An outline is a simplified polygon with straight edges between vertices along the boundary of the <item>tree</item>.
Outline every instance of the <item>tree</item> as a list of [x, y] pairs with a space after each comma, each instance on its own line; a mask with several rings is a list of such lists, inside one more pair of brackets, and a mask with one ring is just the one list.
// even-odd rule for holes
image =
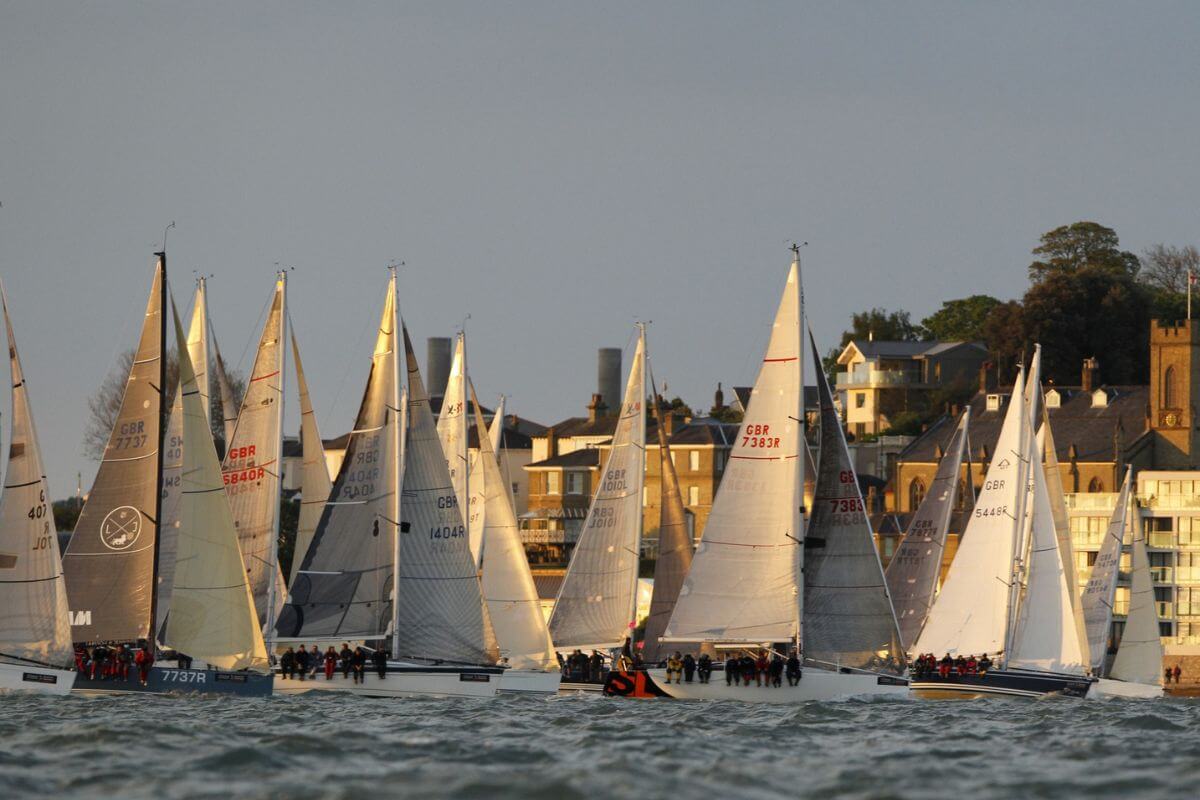
[[852, 314], [850, 330], [843, 331], [839, 347], [830, 350], [823, 360], [823, 367], [832, 385], [836, 381], [837, 359], [844, 348], [853, 340], [906, 341], [920, 341], [923, 337], [924, 331], [920, 326], [912, 323], [910, 313], [903, 310], [890, 312], [883, 308], [874, 308]]
[[998, 305], [991, 310], [983, 325], [983, 339], [986, 344], [991, 358], [996, 366], [998, 380], [1002, 383], [1008, 383], [1015, 377], [1017, 364], [1022, 363], [1026, 340], [1024, 308], [1020, 301], [1012, 300]]
[[1141, 282], [1151, 288], [1179, 295], [1186, 294], [1189, 274], [1200, 274], [1200, 252], [1193, 246], [1179, 247], [1157, 244], [1144, 251], [1138, 276]]
[[1140, 266], [1139, 260], [1133, 253], [1119, 250], [1119, 238], [1114, 230], [1094, 222], [1082, 221], [1051, 230], [1040, 237], [1041, 244], [1033, 250], [1033, 255], [1042, 257], [1029, 266], [1029, 276], [1032, 283], [1036, 284], [1055, 274], [1073, 273], [1089, 267], [1130, 277], [1135, 276]]
[[940, 310], [922, 320], [921, 325], [930, 338], [942, 341], [984, 341], [984, 326], [987, 318], [993, 309], [1001, 304], [999, 300], [987, 295], [973, 295], [966, 298], [944, 301]]

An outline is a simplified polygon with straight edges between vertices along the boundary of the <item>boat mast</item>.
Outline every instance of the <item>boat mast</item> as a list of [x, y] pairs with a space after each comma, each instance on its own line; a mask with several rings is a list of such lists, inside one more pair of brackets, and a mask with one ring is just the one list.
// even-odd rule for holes
[[804, 402], [804, 307], [799, 250], [801, 245], [792, 243], [793, 261], [797, 275], [798, 311], [797, 339], [798, 389], [796, 421], [798, 425], [797, 444], [797, 476], [794, 488], [793, 511], [793, 537], [795, 541], [796, 556], [794, 560], [796, 601], [796, 613], [794, 642], [797, 658], [801, 658], [803, 618], [803, 552], [805, 503], [804, 488], [806, 465], [805, 447], [807, 447]]
[[1008, 595], [1004, 648], [1004, 660], [1006, 666], [1010, 656], [1018, 615], [1020, 595], [1027, 577], [1026, 572], [1028, 544], [1026, 533], [1027, 528], [1031, 529], [1032, 520], [1026, 520], [1032, 487], [1035, 480], [1033, 455], [1035, 440], [1030, 409], [1025, 403], [1025, 391], [1035, 384], [1040, 386], [1040, 345], [1036, 345], [1030, 371], [1026, 376], [1020, 396], [1014, 391], [1010, 402], [1020, 402], [1021, 436], [1019, 440], [1021, 451], [1016, 454], [1020, 490], [1017, 496], [1017, 509], [1013, 516], [1014, 536], [1010, 574], [1011, 583]]
[[[471, 523], [472, 505], [470, 489], [470, 461], [469, 440], [470, 418], [468, 414], [469, 399], [467, 397], [466, 389], [469, 384], [465, 335], [466, 320], [470, 317], [469, 313], [464, 320], [459, 335], [462, 345], [462, 394], [463, 400], [461, 412], [463, 422], [460, 427], [462, 434], [462, 439], [459, 456], [462, 461], [463, 477], [463, 497], [466, 503], [466, 509], [462, 511], [464, 526], [464, 532], [469, 544], [471, 535], [470, 527]], [[480, 569], [482, 563], [483, 549], [482, 539], [479, 544], [479, 554], [475, 562], [476, 571]], [[443, 397], [443, 412], [447, 398]], [[478, 435], [482, 436], [483, 432], [477, 431]]]
[[[634, 568], [632, 572], [632, 581], [626, 639], [628, 643], [630, 656], [634, 655], [634, 634], [637, 623], [637, 594], [642, 543], [644, 531], [644, 512], [641, 507], [641, 498], [639, 498], [639, 510], [637, 516], [637, 533], [634, 549]], [[646, 411], [644, 407], [648, 356], [646, 348], [646, 322], [636, 322], [639, 332], [639, 344], [642, 354], [640, 366], [638, 408], [641, 436], [639, 441], [632, 444], [640, 450], [642, 455], [641, 463], [642, 481], [644, 485], [645, 463], [645, 415]], [[620, 423], [620, 411], [618, 417], [618, 428]]]
[[399, 351], [403, 345], [400, 335], [396, 280], [396, 266], [389, 266], [391, 274], [389, 290], [393, 294], [392, 345], [393, 376], [392, 383], [392, 411], [394, 415], [393, 432], [393, 452], [398, 462], [393, 470], [394, 476], [392, 511], [394, 532], [392, 554], [393, 576], [391, 620], [392, 659], [398, 658], [400, 642], [399, 627], [399, 582], [401, 519], [401, 500], [405, 460], [406, 431], [408, 417], [407, 385], [401, 386]]
[[[278, 505], [282, 490], [283, 471], [282, 466], [282, 422], [284, 415], [284, 407], [286, 379], [287, 325], [286, 285], [287, 271], [282, 268], [277, 275], [281, 286], [280, 321], [278, 346], [280, 355], [278, 414], [280, 421], [280, 432], [276, 439], [275, 467], [278, 478], [279, 492], [273, 501]], [[274, 527], [269, 554], [269, 575], [267, 591], [265, 645], [270, 660], [273, 656], [276, 621], [276, 579], [279, 572], [278, 561], [278, 543], [280, 531], [280, 513], [277, 506], [274, 517]]]
[[155, 533], [153, 552], [152, 587], [147, 638], [153, 651], [157, 636], [156, 630], [158, 595], [157, 579], [159, 566], [162, 514], [163, 453], [167, 423], [167, 417], [164, 400], [166, 389], [166, 384], [167, 284], [167, 264], [166, 247], [167, 231], [176, 225], [173, 220], [164, 231], [163, 249], [155, 254], [159, 261], [160, 278], [159, 309], [160, 316], [159, 345], [158, 408], [159, 429], [156, 454], [155, 507], [154, 515]]

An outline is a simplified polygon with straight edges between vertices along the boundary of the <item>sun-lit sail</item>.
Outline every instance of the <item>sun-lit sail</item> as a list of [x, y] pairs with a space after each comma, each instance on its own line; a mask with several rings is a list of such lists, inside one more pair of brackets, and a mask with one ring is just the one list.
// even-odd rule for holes
[[332, 488], [324, 451], [303, 368], [296, 338], [293, 333], [291, 338], [300, 404], [301, 420], [301, 495], [296, 538], [289, 582], [289, 587], [293, 584], [301, 563], [313, 538]]
[[1125, 479], [1104, 537], [1081, 598], [1081, 603], [1088, 640], [1088, 647], [1093, 673], [1099, 675], [1103, 673], [1108, 650], [1117, 582], [1122, 548], [1130, 510], [1131, 470], [1127, 468]]

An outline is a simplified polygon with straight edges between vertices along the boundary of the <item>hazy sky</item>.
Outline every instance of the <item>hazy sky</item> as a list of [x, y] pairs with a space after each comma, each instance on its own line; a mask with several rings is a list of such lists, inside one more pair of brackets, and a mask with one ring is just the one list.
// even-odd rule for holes
[[1200, 17], [1194, 4], [503, 3], [0, 3], [0, 16], [0, 259], [55, 496], [70, 494], [78, 469], [88, 485], [96, 467], [80, 454], [87, 399], [121, 351], [133, 345], [147, 293], [152, 253], [171, 219], [170, 255], [177, 301], [186, 306], [195, 269], [211, 275], [212, 318], [226, 357], [246, 370], [276, 261], [294, 265], [290, 302], [323, 434], [344, 433], [361, 395], [389, 259], [403, 259], [402, 308], [423, 357], [426, 336], [452, 334], [468, 312], [472, 372], [482, 397], [511, 393], [511, 408], [545, 424], [582, 411], [596, 381], [596, 348], [629, 345], [635, 318], [653, 319], [649, 341], [654, 372], [687, 400], [707, 408], [716, 384], [752, 381], [795, 238], [803, 240], [810, 317], [826, 348], [857, 308], [907, 308], [917, 321], [947, 299], [984, 291], [1006, 299], [1021, 294], [1037, 234], [1060, 224], [1090, 218], [1115, 227], [1127, 248], [1195, 243], [1200, 165]]

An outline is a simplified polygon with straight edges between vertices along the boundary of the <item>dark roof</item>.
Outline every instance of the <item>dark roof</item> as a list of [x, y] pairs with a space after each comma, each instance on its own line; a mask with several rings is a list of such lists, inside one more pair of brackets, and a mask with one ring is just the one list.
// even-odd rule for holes
[[[1092, 393], [1083, 391], [1077, 387], [1051, 387], [1061, 394], [1061, 406], [1047, 409], [1059, 462], [1069, 461], [1072, 445], [1078, 461], [1110, 461], [1114, 459], [1114, 434], [1120, 429], [1122, 446], [1127, 447], [1145, 432], [1149, 386], [1124, 385], [1099, 387], [1107, 391], [1109, 398], [1106, 407], [1092, 407]], [[1007, 397], [998, 411], [987, 411], [985, 394], [979, 392], [970, 402], [971, 416], [969, 430], [972, 459], [977, 458], [981, 447], [986, 447], [989, 455], [994, 453], [1007, 404]], [[902, 451], [898, 457], [901, 462], [933, 463], [938, 460], [938, 447], [944, 452], [957, 425], [957, 419], [943, 417]], [[1004, 394], [1012, 390], [1008, 389], [998, 393]]]
[[[804, 385], [804, 405], [806, 409], [814, 409], [819, 405], [817, 389], [816, 385]], [[743, 410], [747, 408], [749, 403], [753, 387], [740, 387], [734, 386], [733, 390], [736, 400]]]
[[604, 415], [590, 421], [588, 417], [570, 417], [551, 426], [558, 437], [581, 437], [612, 436], [615, 430], [618, 418], [616, 416]]
[[585, 447], [568, 453], [551, 457], [544, 460], [526, 465], [525, 469], [559, 467], [567, 468], [576, 467], [599, 467], [600, 463], [599, 449], [592, 447]]
[[282, 448], [281, 453], [283, 458], [289, 458], [302, 457], [302, 446], [299, 437], [284, 436], [282, 442]]
[[[532, 450], [532, 437], [507, 427], [502, 428], [501, 441], [501, 450]], [[468, 448], [478, 448], [479, 444], [476, 425], [471, 425], [468, 434]]]
[[[695, 418], [689, 423], [677, 426], [668, 440], [668, 446], [705, 445], [731, 446], [736, 437], [738, 428], [737, 423], [723, 423], [710, 417]], [[652, 420], [647, 424], [646, 440], [648, 445], [657, 444], [657, 422]]]

